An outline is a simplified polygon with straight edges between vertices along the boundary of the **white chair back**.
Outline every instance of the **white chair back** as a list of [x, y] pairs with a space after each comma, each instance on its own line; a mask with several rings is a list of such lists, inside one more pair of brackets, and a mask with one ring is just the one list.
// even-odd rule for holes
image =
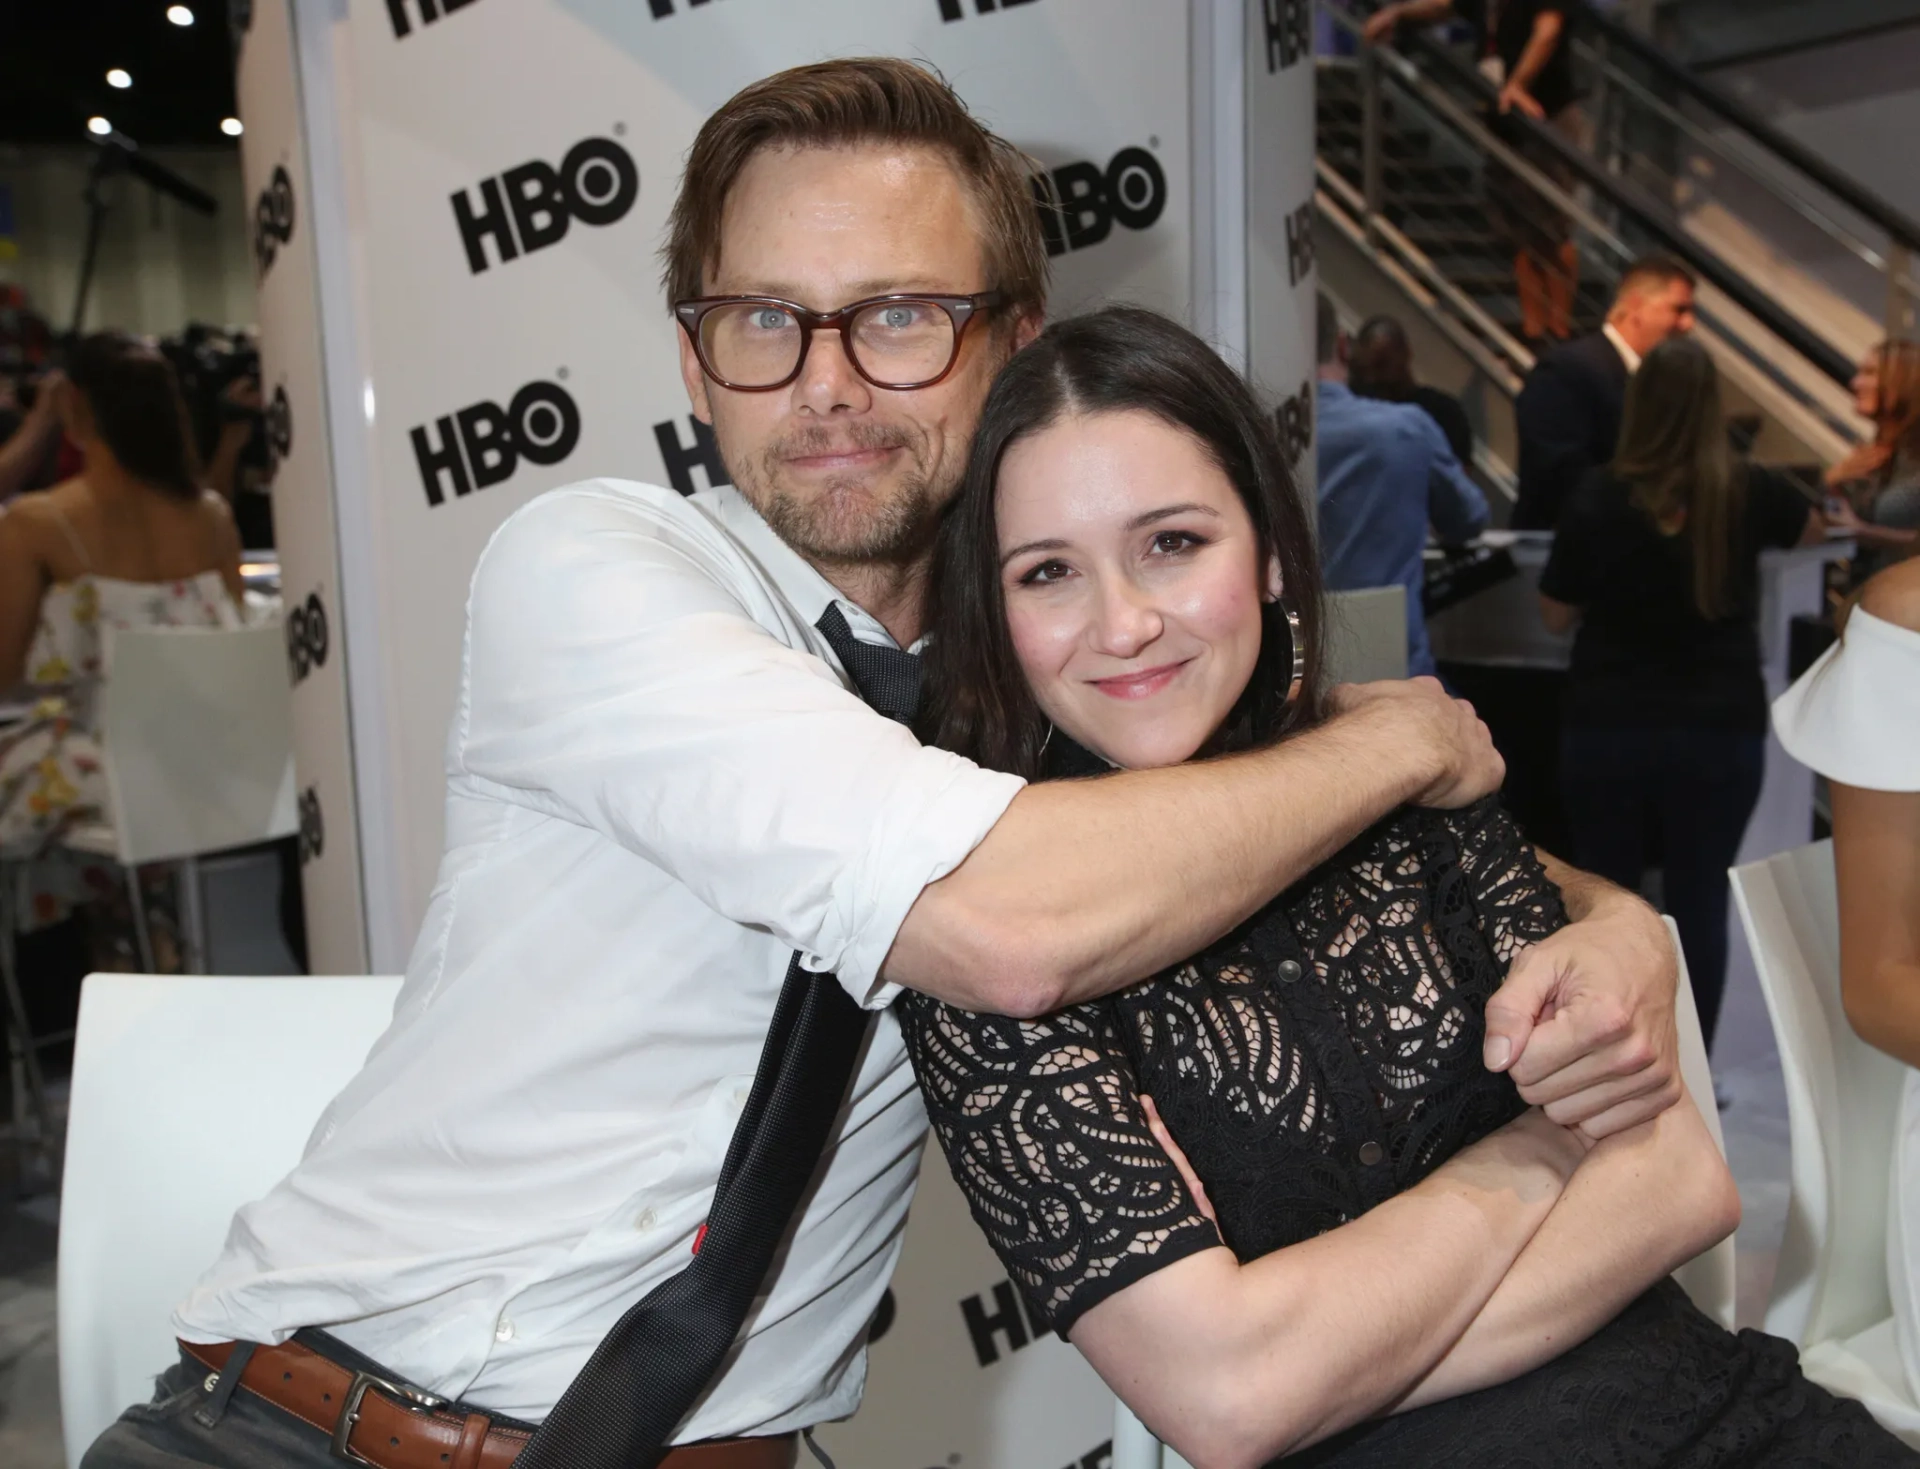
[[[1671, 917], [1664, 919], [1672, 937], [1679, 966], [1676, 1000], [1676, 1025], [1682, 1080], [1724, 1159], [1726, 1147], [1714, 1091], [1709, 1059], [1677, 926]], [[1737, 1289], [1735, 1241], [1732, 1235], [1675, 1271], [1674, 1277], [1698, 1308], [1731, 1331], [1735, 1326]]]
[[1409, 661], [1405, 586], [1392, 586], [1327, 593], [1327, 647], [1329, 674], [1332, 682], [1360, 682], [1407, 678]]
[[1804, 1347], [1856, 1334], [1890, 1316], [1885, 1254], [1889, 1172], [1904, 1072], [1899, 1063], [1857, 1039], [1845, 1016], [1840, 992], [1837, 900], [1831, 842], [1821, 842], [1734, 869], [1731, 881], [1773, 1027], [1787, 1093], [1791, 1155], [1790, 1210], [1764, 1329]]
[[125, 866], [169, 860], [285, 837], [298, 829], [291, 737], [290, 695], [283, 630], [277, 625], [230, 629], [174, 628], [108, 629], [104, 642], [105, 671], [99, 713], [117, 858]]
[[395, 977], [220, 977], [93, 974], [84, 981], [78, 1022], [60, 1223], [57, 1290], [59, 1369], [67, 1463], [74, 1469], [91, 1443], [128, 1405], [150, 1399], [154, 1377], [178, 1360], [168, 1315], [221, 1250], [234, 1209], [266, 1192], [295, 1165], [322, 1110], [357, 1070], [389, 1022], [400, 981]]
[[[1681, 968], [1675, 1008], [1682, 1079], [1724, 1157], [1725, 1143], [1713, 1097], [1712, 1080], [1704, 1038], [1693, 997], [1677, 928], [1670, 916], [1666, 920]], [[1735, 1266], [1734, 1243], [1732, 1236], [1674, 1272], [1674, 1278], [1702, 1311], [1732, 1330], [1735, 1313]], [[1110, 1469], [1191, 1469], [1178, 1453], [1158, 1440], [1122, 1400], [1116, 1398]]]

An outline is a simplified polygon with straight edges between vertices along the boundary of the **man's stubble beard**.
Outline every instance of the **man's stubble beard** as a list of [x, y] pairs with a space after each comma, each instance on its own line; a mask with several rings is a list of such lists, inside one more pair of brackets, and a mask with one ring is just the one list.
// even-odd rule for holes
[[[945, 477], [952, 483], [935, 484], [912, 437], [896, 428], [865, 426], [830, 437], [825, 431], [802, 431], [781, 439], [755, 459], [721, 452], [735, 484], [783, 541], [815, 565], [903, 564], [924, 555], [957, 484], [958, 470]], [[849, 447], [900, 450], [908, 460], [905, 471], [889, 481], [876, 482], [853, 476], [829, 481], [810, 497], [800, 496], [782, 482], [782, 462], [793, 455]]]

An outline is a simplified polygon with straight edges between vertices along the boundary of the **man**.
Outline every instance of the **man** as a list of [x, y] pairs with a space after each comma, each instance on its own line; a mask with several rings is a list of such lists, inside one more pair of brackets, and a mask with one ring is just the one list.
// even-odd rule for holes
[[[904, 61], [849, 60], [796, 69], [749, 87], [708, 120], [691, 151], [665, 254], [686, 385], [738, 485], [693, 497], [623, 481], [593, 481], [544, 496], [503, 525], [476, 568], [458, 710], [449, 736], [447, 854], [391, 1029], [319, 1123], [302, 1164], [236, 1218], [226, 1251], [178, 1312], [183, 1364], [89, 1451], [88, 1469], [167, 1464], [329, 1465], [327, 1434], [386, 1469], [506, 1463], [626, 1312], [664, 1283], [694, 1278], [723, 1161], [789, 972], [824, 974], [877, 1010], [905, 983], [971, 1008], [1030, 1015], [1138, 980], [1223, 932], [1398, 801], [1464, 802], [1499, 781], [1478, 722], [1428, 684], [1349, 690], [1333, 723], [1281, 747], [1208, 764], [1032, 787], [930, 748], [848, 690], [850, 682], [883, 707], [909, 687], [930, 543], [993, 372], [1040, 324], [1047, 262], [1022, 157], [980, 127], [937, 76]], [[782, 1254], [728, 1361], [670, 1439], [669, 1469], [786, 1469], [797, 1430], [853, 1412], [864, 1380], [864, 1336], [899, 1249], [925, 1122], [896, 1026], [883, 1014], [873, 1029], [803, 1206], [793, 1212]], [[1567, 874], [1576, 926], [1534, 951], [1490, 1007], [1488, 1055], [1561, 1118], [1599, 1135], [1654, 1115], [1674, 1098], [1670, 949], [1651, 912], [1613, 888]], [[625, 1379], [629, 1405], [650, 1400], [644, 1371]]]
[[[1459, 13], [1479, 34], [1482, 70], [1498, 89], [1494, 127], [1501, 138], [1566, 193], [1576, 185], [1576, 175], [1553, 148], [1543, 145], [1530, 130], [1503, 122], [1514, 114], [1548, 125], [1576, 148], [1586, 148], [1586, 120], [1578, 104], [1569, 29], [1570, 0], [1403, 0], [1383, 6], [1368, 20], [1363, 34], [1374, 45], [1390, 41], [1400, 23], [1427, 24]], [[1579, 256], [1568, 217], [1539, 196], [1535, 188], [1497, 160], [1490, 160], [1485, 190], [1490, 217], [1512, 249], [1523, 337], [1541, 345], [1571, 336], [1574, 297], [1579, 278]]]
[[1471, 460], [1473, 452], [1473, 429], [1465, 408], [1457, 397], [1438, 388], [1419, 383], [1414, 376], [1411, 345], [1403, 324], [1393, 316], [1381, 315], [1366, 320], [1352, 338], [1348, 359], [1348, 384], [1353, 392], [1363, 397], [1417, 405], [1439, 426], [1450, 450], [1463, 466]]
[[1318, 508], [1321, 558], [1329, 590], [1399, 585], [1405, 588], [1409, 673], [1415, 676], [1436, 674], [1423, 611], [1424, 553], [1430, 526], [1443, 542], [1460, 544], [1486, 527], [1490, 514], [1484, 495], [1465, 472], [1435, 420], [1418, 405], [1361, 397], [1349, 386], [1349, 347], [1330, 299], [1322, 292], [1317, 301], [1318, 402], [1317, 407]]
[[1518, 497], [1512, 520], [1517, 529], [1551, 529], [1557, 523], [1562, 505], [1588, 471], [1612, 461], [1619, 435], [1627, 381], [1646, 353], [1673, 334], [1690, 331], [1694, 323], [1695, 276], [1684, 264], [1663, 255], [1649, 255], [1631, 263], [1623, 276], [1602, 330], [1549, 352], [1535, 364], [1515, 404], [1520, 457]]

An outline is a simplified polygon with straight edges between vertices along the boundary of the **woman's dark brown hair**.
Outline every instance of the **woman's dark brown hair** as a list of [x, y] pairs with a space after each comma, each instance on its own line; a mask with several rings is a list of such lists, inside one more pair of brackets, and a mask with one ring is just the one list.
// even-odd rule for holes
[[1287, 599], [1301, 620], [1307, 672], [1301, 697], [1291, 706], [1285, 700], [1291, 666], [1291, 637], [1283, 612], [1266, 605], [1260, 654], [1248, 685], [1206, 754], [1220, 754], [1271, 742], [1318, 719], [1321, 707], [1322, 637], [1321, 581], [1308, 515], [1291, 477], [1274, 425], [1238, 375], [1197, 336], [1168, 318], [1138, 307], [1118, 306], [1055, 323], [1013, 358], [994, 381], [975, 432], [965, 482], [942, 526], [932, 574], [926, 692], [918, 725], [922, 740], [961, 753], [988, 767], [1036, 778], [1049, 728], [1016, 658], [1007, 624], [996, 513], [999, 466], [1010, 447], [1067, 416], [1143, 411], [1192, 436], [1227, 476], [1251, 517], [1262, 564], [1277, 556]]
[[201, 496], [202, 482], [184, 401], [175, 372], [166, 359], [135, 338], [119, 332], [100, 332], [82, 339], [69, 354], [65, 370], [70, 383], [87, 404], [95, 433], [129, 474], [169, 497], [191, 501]]
[[1630, 501], [1665, 533], [1680, 522], [1692, 548], [1694, 601], [1700, 614], [1711, 621], [1728, 615], [1731, 604], [1731, 574], [1744, 499], [1744, 476], [1733, 463], [1728, 444], [1717, 369], [1708, 350], [1688, 336], [1669, 337], [1647, 354], [1628, 387], [1620, 439], [1611, 472], [1628, 486]]

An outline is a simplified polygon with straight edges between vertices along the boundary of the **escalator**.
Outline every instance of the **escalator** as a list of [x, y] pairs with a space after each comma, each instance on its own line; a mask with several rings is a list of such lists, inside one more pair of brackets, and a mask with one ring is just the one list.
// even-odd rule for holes
[[[1366, 0], [1318, 0], [1324, 51], [1318, 62], [1316, 242], [1322, 284], [1350, 323], [1382, 312], [1399, 318], [1412, 338], [1419, 378], [1460, 397], [1476, 430], [1474, 470], [1502, 527], [1514, 501], [1514, 401], [1543, 344], [1526, 338], [1513, 261], [1530, 221], [1565, 222], [1574, 247], [1571, 260], [1535, 247], [1535, 264], [1568, 294], [1575, 335], [1598, 330], [1628, 263], [1655, 251], [1678, 258], [1699, 277], [1697, 336], [1715, 356], [1737, 443], [1758, 462], [1798, 469], [1814, 494], [1819, 471], [1868, 437], [1849, 388], [1858, 360], [1883, 336], [1913, 335], [1920, 292], [1920, 227], [1640, 33], [1593, 11], [1578, 12], [1571, 30], [1583, 125], [1554, 127], [1494, 111], [1498, 91], [1480, 72], [1466, 36], [1401, 27], [1391, 47], [1361, 42]], [[1549, 536], [1498, 534], [1478, 554], [1493, 565], [1468, 576], [1448, 567], [1429, 579], [1429, 633], [1445, 675], [1482, 710], [1509, 761], [1508, 800], [1536, 840], [1553, 850], [1566, 840], [1557, 797], [1558, 701], [1569, 645], [1540, 625], [1535, 591]], [[1788, 617], [1771, 605], [1762, 617], [1771, 681], [1785, 676]], [[1809, 566], [1783, 595], [1808, 612], [1819, 610], [1821, 567]], [[1846, 268], [1815, 273], [1802, 263], [1822, 251]]]

